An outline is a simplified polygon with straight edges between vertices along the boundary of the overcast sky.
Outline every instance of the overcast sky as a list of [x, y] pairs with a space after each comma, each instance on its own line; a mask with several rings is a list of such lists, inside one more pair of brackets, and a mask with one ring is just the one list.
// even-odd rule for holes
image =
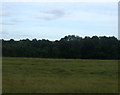
[[18, 3], [12, 2], [2, 3], [2, 6], [0, 6], [2, 8], [3, 12], [0, 16], [2, 16], [2, 21], [0, 24], [3, 26], [2, 31], [2, 38], [5, 39], [10, 39], [12, 38], [17, 40], [22, 39], [27, 39], [25, 38], [34, 39], [32, 38], [42, 39], [57, 40], [67, 35], [77, 35], [81, 37], [90, 36], [90, 37], [95, 35], [100, 36], [113, 36], [118, 37], [118, 3], [116, 2], [112, 2], [92, 3], [89, 2], [85, 3], [78, 2], [74, 3], [73, 2], [69, 3], [67, 2], [51, 3], [53, 2], [46, 3], [42, 2], [32, 3], [34, 2], [28, 3], [22, 3], [24, 2]]

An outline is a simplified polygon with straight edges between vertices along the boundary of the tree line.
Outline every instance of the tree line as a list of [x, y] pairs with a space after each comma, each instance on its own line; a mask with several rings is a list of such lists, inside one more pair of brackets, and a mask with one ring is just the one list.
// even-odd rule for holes
[[54, 58], [79, 59], [118, 59], [120, 50], [119, 52], [120, 41], [116, 38], [114, 36], [112, 37], [101, 36], [101, 37], [96, 36], [90, 37], [87, 36], [83, 38], [78, 36], [73, 35], [69, 35], [62, 38], [60, 40], [52, 41], [47, 40], [43, 39], [42, 40], [32, 39], [34, 40], [25, 39], [17, 41], [16, 41], [13, 39], [7, 40], [3, 40], [2, 38], [2, 56], [7, 57], [32, 57], [49, 58]]

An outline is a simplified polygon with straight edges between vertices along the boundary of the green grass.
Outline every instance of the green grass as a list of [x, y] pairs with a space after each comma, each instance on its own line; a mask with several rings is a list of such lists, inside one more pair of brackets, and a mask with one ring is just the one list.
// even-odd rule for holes
[[3, 70], [3, 77], [2, 83], [3, 83], [2, 87], [3, 93], [117, 93], [118, 91], [118, 61], [116, 60], [93, 60], [73, 59], [54, 59], [34, 58], [17, 58], [3, 57], [3, 62], [2, 66]]

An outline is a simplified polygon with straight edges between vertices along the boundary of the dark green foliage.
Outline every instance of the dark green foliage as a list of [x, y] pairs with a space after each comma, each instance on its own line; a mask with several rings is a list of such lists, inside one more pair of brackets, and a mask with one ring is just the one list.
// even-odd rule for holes
[[2, 40], [2, 46], [3, 56], [14, 57], [33, 57], [50, 58], [68, 58], [93, 59], [118, 59], [118, 53], [119, 48], [118, 48], [120, 43], [117, 38], [113, 37], [105, 37], [107, 36], [99, 37], [95, 36], [91, 37], [92, 38], [86, 36], [85, 38], [82, 38], [78, 36], [73, 35], [69, 35], [62, 38], [58, 41], [51, 41], [43, 39], [41, 40], [33, 39], [32, 41], [28, 39], [17, 41], [16, 41], [12, 39], [8, 41]]

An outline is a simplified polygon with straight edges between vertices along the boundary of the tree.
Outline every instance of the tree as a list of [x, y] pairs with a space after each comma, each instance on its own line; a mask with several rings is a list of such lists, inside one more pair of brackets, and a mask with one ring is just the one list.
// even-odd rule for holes
[[109, 37], [103, 36], [99, 37], [95, 36], [91, 37], [91, 38], [87, 36], [83, 38], [78, 36], [73, 35], [69, 35], [62, 38], [60, 40], [52, 41], [47, 40], [43, 39], [42, 40], [32, 39], [34, 40], [25, 39], [18, 41], [13, 40], [15, 39], [11, 39], [7, 41], [3, 39], [2, 40], [2, 46], [3, 56], [18, 57], [33, 57], [50, 58], [73, 58], [97, 59], [118, 59], [118, 56], [120, 59], [120, 54], [119, 56], [120, 51], [119, 46], [120, 48], [120, 42], [117, 38], [113, 37]]

